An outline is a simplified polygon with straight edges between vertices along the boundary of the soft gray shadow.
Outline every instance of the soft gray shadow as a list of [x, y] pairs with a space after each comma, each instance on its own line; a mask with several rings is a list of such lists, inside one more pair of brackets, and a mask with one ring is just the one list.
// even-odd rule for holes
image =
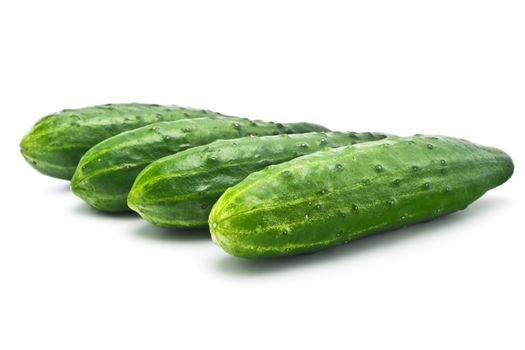
[[207, 228], [203, 229], [173, 229], [157, 227], [148, 222], [144, 221], [133, 233], [138, 237], [145, 239], [161, 241], [191, 242], [200, 241], [211, 241], [209, 230]]
[[63, 181], [58, 183], [54, 186], [50, 187], [49, 192], [49, 193], [54, 194], [58, 194], [69, 193], [71, 192], [70, 187], [70, 183], [69, 181], [65, 182]]
[[241, 277], [284, 272], [291, 269], [331, 262], [340, 259], [352, 259], [371, 250], [396, 244], [416, 237], [420, 235], [447, 234], [449, 227], [470, 221], [500, 206], [509, 205], [504, 197], [487, 197], [469, 206], [467, 210], [454, 213], [425, 223], [421, 223], [395, 230], [375, 234], [352, 241], [347, 244], [327, 249], [319, 252], [297, 256], [259, 260], [251, 260], [234, 257], [226, 254], [219, 259], [216, 266], [219, 272], [229, 275]]
[[120, 212], [113, 213], [111, 212], [105, 212], [94, 208], [90, 206], [86, 203], [80, 203], [74, 208], [74, 212], [78, 214], [95, 217], [102, 218], [113, 218], [117, 219], [128, 218], [133, 218], [138, 219], [141, 217], [137, 213], [132, 211]]

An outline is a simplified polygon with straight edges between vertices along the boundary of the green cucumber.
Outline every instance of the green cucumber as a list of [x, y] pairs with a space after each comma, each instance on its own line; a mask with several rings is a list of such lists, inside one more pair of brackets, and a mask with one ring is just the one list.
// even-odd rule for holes
[[271, 122], [254, 121], [238, 118], [217, 118], [184, 119], [179, 121], [163, 122], [156, 123], [119, 134], [103, 141], [92, 148], [82, 157], [71, 181], [71, 187], [74, 193], [94, 207], [101, 210], [114, 212], [130, 210], [127, 204], [127, 196], [138, 173], [152, 162], [158, 159], [192, 147], [209, 143], [218, 139], [228, 139], [251, 135], [268, 135], [284, 133], [300, 133], [327, 130], [323, 126], [307, 123], [278, 124]]
[[356, 238], [380, 231], [392, 229], [427, 220], [465, 208], [489, 190], [504, 183], [511, 177], [514, 167], [511, 158], [500, 150], [449, 137], [416, 135], [408, 138], [391, 137], [382, 140], [322, 151], [263, 169], [250, 175], [238, 184], [228, 189], [214, 205], [208, 219], [213, 241], [231, 255], [248, 258], [265, 258], [306, 253], [345, 243]]
[[23, 138], [20, 144], [21, 153], [31, 166], [43, 174], [54, 177], [69, 180], [72, 176], [82, 155], [93, 146], [102, 141], [117, 134], [156, 122], [213, 116], [221, 116], [221, 114], [205, 110], [186, 108], [170, 105], [165, 106], [150, 104], [129, 103], [127, 104], [108, 104], [76, 109], [70, 109], [49, 115], [39, 120]]
[[249, 137], [227, 140], [219, 140], [209, 144], [192, 148], [158, 160], [146, 167], [138, 176], [128, 196], [128, 206], [139, 213], [146, 220], [156, 225], [166, 227], [208, 227], [208, 216], [212, 206], [226, 189], [239, 182], [251, 173], [262, 169], [271, 164], [281, 163], [297, 157], [324, 149], [382, 139], [387, 135], [376, 133], [332, 132], [323, 133], [313, 133], [257, 137]]

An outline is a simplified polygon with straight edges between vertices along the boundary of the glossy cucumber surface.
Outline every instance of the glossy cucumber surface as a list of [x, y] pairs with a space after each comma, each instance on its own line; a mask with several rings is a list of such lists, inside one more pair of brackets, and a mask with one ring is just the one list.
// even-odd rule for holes
[[348, 242], [361, 236], [424, 221], [463, 209], [489, 190], [502, 184], [510, 178], [514, 168], [512, 160], [507, 154], [500, 150], [449, 137], [437, 136], [414, 136], [405, 138], [391, 137], [382, 140], [322, 151], [263, 169], [250, 175], [238, 184], [228, 189], [215, 204], [209, 216], [209, 225], [214, 242], [232, 255], [248, 258], [276, 257], [311, 252]]
[[145, 219], [153, 224], [164, 227], [180, 227], [191, 228], [208, 226], [208, 216], [212, 206], [226, 189], [236, 184], [253, 172], [260, 170], [269, 165], [281, 163], [303, 155], [330, 148], [383, 139], [387, 135], [379, 133], [330, 132], [315, 132], [302, 134], [254, 137], [249, 137], [227, 140], [219, 140], [206, 145], [195, 147], [157, 160], [144, 169], [137, 177], [128, 197], [128, 205]]
[[287, 133], [302, 133], [314, 131], [323, 131], [327, 129], [316, 124], [302, 123], [279, 124], [271, 122], [255, 121], [242, 118], [227, 118], [217, 117], [211, 118], [185, 119], [176, 121], [156, 123], [119, 134], [103, 141], [92, 148], [82, 157], [71, 181], [71, 188], [75, 194], [94, 207], [101, 210], [114, 212], [130, 210], [127, 204], [127, 197], [135, 179], [142, 169], [152, 162], [163, 157], [197, 146], [209, 143], [219, 139], [228, 139], [251, 135], [269, 135]]
[[150, 124], [155, 122], [214, 116], [222, 116], [222, 114], [206, 110], [179, 107], [174, 105], [165, 105], [128, 103], [126, 104], [112, 104], [100, 105], [77, 109], [69, 109], [46, 116], [39, 120], [23, 138], [20, 144], [20, 149], [23, 156], [32, 167], [43, 174], [53, 177], [70, 180], [82, 155], [93, 146], [106, 139], [120, 133]]

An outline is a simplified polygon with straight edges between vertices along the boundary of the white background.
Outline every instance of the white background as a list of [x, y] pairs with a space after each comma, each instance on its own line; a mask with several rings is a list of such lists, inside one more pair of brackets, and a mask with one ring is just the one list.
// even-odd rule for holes
[[[525, 189], [521, 166], [524, 162], [522, 119], [525, 115], [525, 5], [523, 1], [258, 1], [85, 1], [4, 1], [0, 3], [0, 64], [1, 127], [0, 341], [0, 349], [340, 349], [525, 349], [525, 237], [523, 224]], [[384, 234], [309, 256], [256, 262], [231, 257], [211, 243], [207, 232], [189, 233], [160, 230], [132, 215], [106, 215], [95, 212], [70, 193], [67, 182], [38, 175], [19, 155], [18, 142], [26, 131], [43, 115], [65, 108], [132, 101], [190, 106], [215, 110], [228, 114], [285, 122], [298, 121], [320, 122], [333, 129], [387, 132], [402, 135], [429, 133], [457, 136], [506, 150], [515, 160], [516, 171], [512, 179], [463, 211], [432, 222]]]

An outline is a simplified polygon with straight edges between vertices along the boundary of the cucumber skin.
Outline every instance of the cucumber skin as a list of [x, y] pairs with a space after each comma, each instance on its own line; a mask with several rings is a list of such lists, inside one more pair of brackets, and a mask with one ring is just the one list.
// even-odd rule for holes
[[158, 226], [173, 228], [188, 228], [207, 227], [209, 213], [213, 205], [225, 190], [239, 182], [251, 173], [260, 170], [269, 165], [281, 163], [297, 157], [324, 149], [377, 140], [385, 138], [386, 134], [376, 133], [334, 132], [323, 133], [316, 132], [303, 134], [253, 137], [216, 141], [207, 145], [200, 146], [157, 160], [144, 169], [137, 177], [128, 197], [128, 206], [139, 213], [146, 220]]
[[174, 105], [164, 105], [128, 103], [126, 104], [112, 104], [100, 105], [77, 109], [69, 109], [46, 116], [39, 120], [23, 138], [20, 144], [20, 149], [23, 156], [30, 165], [42, 174], [57, 178], [70, 180], [82, 155], [93, 146], [102, 141], [117, 134], [156, 122], [213, 116], [222, 116], [222, 114], [205, 110], [179, 107]]
[[304, 123], [276, 124], [272, 122], [254, 121], [242, 118], [230, 118], [215, 117], [209, 118], [186, 119], [156, 123], [119, 134], [105, 140], [91, 148], [81, 159], [71, 181], [71, 188], [74, 193], [92, 206], [100, 210], [112, 212], [128, 211], [127, 197], [137, 175], [149, 164], [158, 159], [192, 147], [209, 143], [219, 139], [227, 139], [250, 135], [268, 135], [284, 133], [301, 133], [313, 131], [323, 131], [327, 129], [316, 124]]
[[514, 168], [512, 160], [506, 153], [497, 149], [477, 145], [464, 140], [438, 136], [414, 136], [406, 138], [389, 137], [383, 140], [318, 152], [253, 173], [237, 185], [227, 190], [215, 204], [209, 216], [209, 225], [213, 241], [227, 252], [235, 256], [254, 259], [292, 255], [315, 251], [345, 243], [356, 238], [380, 231], [402, 227], [414, 223], [424, 221], [465, 208], [487, 191], [502, 184], [510, 178]]

